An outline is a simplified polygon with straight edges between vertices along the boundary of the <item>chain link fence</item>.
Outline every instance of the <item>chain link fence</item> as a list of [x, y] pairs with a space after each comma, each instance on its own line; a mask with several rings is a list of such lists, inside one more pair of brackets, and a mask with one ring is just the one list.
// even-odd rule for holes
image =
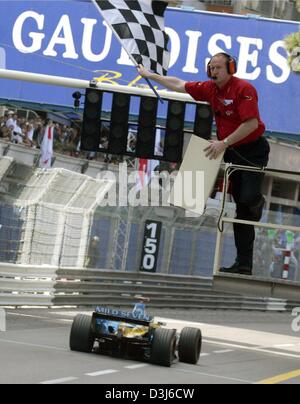
[[[164, 274], [212, 277], [216, 241], [217, 225], [216, 213], [200, 217], [186, 217], [185, 211], [177, 208], [145, 207], [105, 207], [99, 206], [111, 185], [110, 181], [98, 180], [76, 173], [60, 169], [54, 169], [49, 171], [35, 170], [12, 161], [8, 164], [1, 159], [0, 170], [2, 177], [0, 184], [0, 262], [27, 265], [51, 265], [63, 267], [106, 269], [139, 273], [143, 248], [145, 224], [146, 220], [154, 220], [163, 223], [157, 260], [157, 273]], [[257, 229], [257, 234], [254, 258], [254, 271], [257, 276], [281, 278], [284, 263], [286, 258], [285, 253], [288, 237], [291, 245], [288, 280], [299, 280], [300, 244], [300, 234], [291, 235], [282, 231], [272, 231]], [[226, 224], [225, 229], [222, 265], [230, 266], [236, 258], [232, 225]], [[279, 218], [277, 212], [265, 212], [264, 222], [299, 225], [300, 216], [284, 214]]]

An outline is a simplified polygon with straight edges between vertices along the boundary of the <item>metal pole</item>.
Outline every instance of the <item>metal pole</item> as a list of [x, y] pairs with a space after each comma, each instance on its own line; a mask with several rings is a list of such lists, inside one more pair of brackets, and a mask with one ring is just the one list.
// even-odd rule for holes
[[[223, 210], [219, 219], [217, 229], [217, 235], [215, 253], [213, 275], [217, 274], [220, 268], [221, 257], [222, 255], [223, 233], [220, 228], [220, 225], [223, 229], [224, 210]], [[230, 164], [226, 164], [225, 167], [224, 176], [223, 187], [222, 202], [222, 206], [225, 206], [227, 193], [228, 193], [229, 186], [229, 182], [230, 170], [229, 171]]]
[[[0, 69], [0, 78], [6, 79], [23, 81], [42, 84], [60, 86], [70, 88], [85, 89], [91, 87], [91, 81], [58, 76], [56, 76], [11, 70]], [[119, 85], [113, 85], [96, 81], [97, 88], [106, 92], [115, 92], [129, 94], [133, 96], [145, 96], [155, 98], [154, 93], [149, 89]], [[162, 99], [181, 101], [196, 104], [208, 104], [205, 102], [195, 102], [190, 95], [182, 93], [173, 92], [165, 90], [159, 90], [158, 93]]]

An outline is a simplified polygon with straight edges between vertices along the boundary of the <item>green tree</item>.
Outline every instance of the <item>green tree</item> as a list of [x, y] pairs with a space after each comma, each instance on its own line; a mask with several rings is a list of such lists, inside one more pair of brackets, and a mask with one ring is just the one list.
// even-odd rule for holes
[[289, 55], [288, 60], [288, 62], [292, 70], [297, 73], [300, 73], [300, 30], [299, 32], [293, 33], [292, 33], [286, 37], [285, 36], [284, 42], [285, 40], [285, 46]]
[[[288, 60], [290, 66], [293, 71], [297, 73], [300, 73], [300, 31], [298, 32], [289, 34], [284, 40], [285, 42], [285, 46], [287, 50], [289, 55]], [[300, 0], [296, 0], [296, 7], [299, 12], [300, 12]]]

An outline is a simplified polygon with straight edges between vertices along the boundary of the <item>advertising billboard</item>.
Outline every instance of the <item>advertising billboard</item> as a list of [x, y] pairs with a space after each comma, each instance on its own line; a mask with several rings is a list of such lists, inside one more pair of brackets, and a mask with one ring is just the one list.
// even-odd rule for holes
[[[206, 65], [212, 55], [220, 51], [225, 51], [238, 59], [238, 76], [251, 82], [258, 90], [261, 114], [268, 131], [291, 134], [300, 134], [299, 116], [300, 106], [300, 75], [291, 71], [287, 63], [287, 56], [283, 40], [285, 36], [299, 29], [299, 24], [295, 22], [195, 11], [190, 11], [169, 8], [166, 13], [166, 30], [170, 38], [171, 62], [168, 75], [176, 76], [188, 81], [200, 81], [207, 80]], [[139, 77], [136, 70], [104, 21], [91, 3], [68, 0], [54, 1], [0, 1], [0, 68], [89, 80], [95, 77], [107, 83], [131, 86], [147, 84]], [[72, 92], [76, 90], [1, 79], [0, 99], [21, 100], [47, 104], [73, 106]], [[192, 121], [193, 117], [191, 113], [186, 119]]]

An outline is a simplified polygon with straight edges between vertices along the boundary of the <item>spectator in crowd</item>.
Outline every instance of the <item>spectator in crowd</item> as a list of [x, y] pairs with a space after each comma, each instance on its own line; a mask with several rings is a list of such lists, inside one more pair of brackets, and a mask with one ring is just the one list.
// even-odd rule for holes
[[8, 127], [13, 126], [14, 129], [17, 123], [17, 116], [13, 111], [9, 111], [7, 114], [6, 126]]
[[67, 150], [72, 157], [78, 157], [80, 153], [79, 145], [80, 139], [80, 134], [77, 128], [71, 128], [69, 132], [69, 135], [65, 143], [65, 150]]
[[6, 126], [7, 117], [7, 113], [5, 113], [5, 115], [1, 117], [0, 118], [0, 128], [4, 127], [5, 126]]
[[27, 136], [30, 142], [31, 142], [31, 146], [34, 147], [35, 147], [35, 144], [33, 140], [34, 132], [34, 126], [31, 122], [27, 122], [26, 125], [26, 130]]
[[0, 134], [1, 139], [8, 141], [10, 141], [12, 137], [13, 130], [11, 126], [11, 128], [9, 128], [5, 125], [1, 127]]
[[86, 265], [87, 268], [97, 268], [99, 262], [100, 256], [100, 240], [99, 236], [96, 235], [92, 237], [89, 247], [85, 265]]
[[44, 130], [43, 125], [40, 119], [36, 119], [33, 124], [33, 131], [34, 129], [33, 136], [33, 140], [39, 147], [41, 144], [44, 133]]
[[[14, 124], [9, 125], [10, 128], [14, 127], [13, 128], [13, 133], [11, 141], [14, 143], [19, 144], [23, 143], [23, 135], [22, 130], [20, 126], [20, 120], [17, 119]], [[10, 119], [9, 120], [10, 122]]]
[[54, 138], [54, 148], [56, 152], [58, 152], [63, 153], [64, 151], [66, 135], [66, 132], [64, 128], [58, 125], [57, 125], [55, 129]]

